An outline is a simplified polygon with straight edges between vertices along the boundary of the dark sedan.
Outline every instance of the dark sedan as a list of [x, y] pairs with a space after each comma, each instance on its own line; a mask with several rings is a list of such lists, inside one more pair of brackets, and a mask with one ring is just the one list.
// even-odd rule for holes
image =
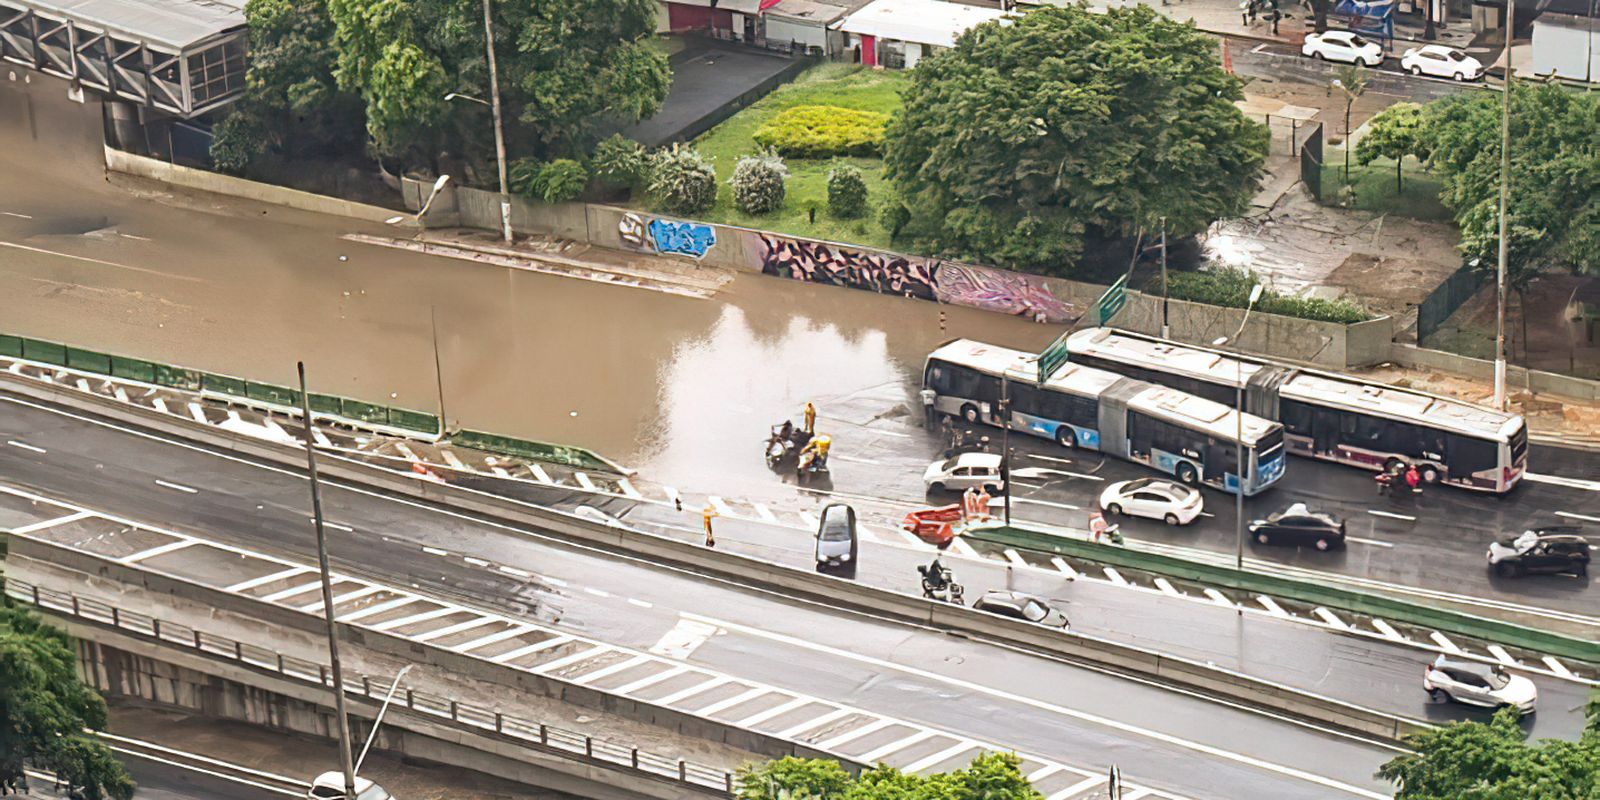
[[1266, 518], [1252, 521], [1249, 525], [1250, 532], [1255, 541], [1263, 545], [1310, 546], [1323, 551], [1345, 547], [1345, 527], [1344, 522], [1331, 514], [1310, 511], [1305, 504], [1297, 503], [1282, 511], [1271, 515]]

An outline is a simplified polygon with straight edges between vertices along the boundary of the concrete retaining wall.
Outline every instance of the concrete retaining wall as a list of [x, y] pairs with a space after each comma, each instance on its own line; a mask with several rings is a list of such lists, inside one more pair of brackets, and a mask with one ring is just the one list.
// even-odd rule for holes
[[[1046, 655], [1110, 666], [1139, 676], [1159, 679], [1189, 688], [1349, 730], [1393, 740], [1426, 726], [1422, 723], [1198, 663], [1123, 644], [1037, 626], [819, 574], [780, 566], [736, 553], [708, 550], [698, 545], [640, 531], [613, 528], [507, 498], [452, 485], [417, 480], [331, 455], [321, 463], [323, 475], [415, 498], [573, 542], [622, 553], [759, 588], [769, 589], [799, 600], [896, 619], [1031, 649]], [[178, 419], [150, 410], [0, 373], [0, 385], [27, 396], [92, 409], [107, 416], [297, 469], [304, 457], [300, 448], [249, 439], [213, 429], [192, 429]], [[752, 740], [748, 749], [769, 752], [761, 742]], [[677, 711], [653, 718], [667, 723]], [[577, 691], [570, 699], [594, 701]]]
[[[1273, 357], [1337, 370], [1372, 365], [1389, 359], [1389, 342], [1393, 335], [1393, 318], [1386, 316], [1355, 324], [1332, 323], [1254, 312], [1237, 345], [1244, 350]], [[1238, 329], [1245, 313], [1243, 309], [1227, 308], [1174, 299], [1169, 301], [1170, 339], [1208, 346], [1219, 337], [1232, 336]], [[1150, 335], [1161, 335], [1161, 297], [1130, 291], [1127, 305], [1111, 320], [1114, 326]]]
[[[1492, 382], [1495, 362], [1442, 351], [1395, 343], [1390, 350], [1389, 360], [1409, 367], [1443, 371]], [[1512, 392], [1523, 390], [1536, 394], [1552, 394], [1587, 402], [1600, 402], [1600, 382], [1508, 365], [1506, 383]]]
[[180, 187], [289, 207], [311, 212], [349, 217], [374, 222], [383, 222], [397, 215], [393, 210], [226, 175], [220, 173], [176, 165], [157, 159], [136, 155], [107, 146], [104, 150], [106, 166], [109, 171], [145, 178]]

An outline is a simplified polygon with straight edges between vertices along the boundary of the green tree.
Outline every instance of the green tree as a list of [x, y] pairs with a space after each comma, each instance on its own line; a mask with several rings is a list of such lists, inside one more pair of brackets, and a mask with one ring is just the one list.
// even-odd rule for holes
[[829, 800], [841, 797], [851, 783], [851, 776], [835, 761], [824, 759], [803, 759], [792, 756], [763, 763], [743, 765], [738, 771], [736, 778], [736, 797], [742, 800]]
[[989, 22], [965, 33], [953, 48], [921, 61], [903, 95], [905, 109], [892, 120], [886, 142], [886, 171], [914, 216], [910, 229], [938, 252], [974, 260], [1064, 270], [1076, 260], [1087, 236], [1134, 237], [1166, 218], [1169, 232], [1181, 236], [1199, 233], [1217, 218], [1243, 214], [1256, 189], [1269, 144], [1266, 128], [1247, 119], [1232, 103], [1242, 97], [1241, 82], [1224, 72], [1215, 59], [1215, 41], [1142, 5], [1094, 13], [1084, 6], [1040, 8], [1004, 26]]
[[741, 768], [738, 774], [735, 797], [739, 800], [979, 800], [1042, 800], [1042, 795], [1031, 787], [1021, 773], [1019, 757], [1009, 753], [989, 753], [978, 757], [961, 770], [926, 777], [903, 773], [895, 768], [881, 764], [853, 779], [833, 760], [786, 758]]
[[292, 157], [335, 152], [357, 145], [361, 140], [361, 113], [359, 100], [340, 91], [334, 78], [335, 54], [331, 44], [334, 29], [325, 0], [249, 0], [245, 5], [251, 61], [247, 71], [245, 93], [218, 126], [212, 147], [213, 160], [221, 170], [239, 172], [264, 154], [271, 153]]
[[1588, 800], [1600, 796], [1600, 732], [1593, 720], [1578, 741], [1545, 740], [1535, 744], [1527, 742], [1514, 709], [1500, 710], [1489, 723], [1461, 722], [1416, 734], [1407, 740], [1413, 753], [1399, 756], [1383, 764], [1376, 775], [1397, 785], [1395, 800]]
[[1419, 104], [1404, 102], [1390, 106], [1372, 118], [1367, 125], [1367, 131], [1356, 146], [1355, 155], [1359, 164], [1366, 166], [1379, 157], [1395, 160], [1397, 193], [1403, 192], [1403, 159], [1410, 154], [1424, 160], [1428, 156], [1420, 138], [1422, 125], [1422, 108]]
[[106, 746], [84, 734], [84, 729], [103, 729], [107, 721], [104, 699], [78, 680], [70, 642], [64, 633], [46, 625], [37, 617], [0, 596], [0, 688], [0, 777], [0, 782], [21, 782], [24, 764], [57, 773], [80, 796], [93, 800], [130, 800], [136, 787]]
[[640, 143], [623, 137], [619, 134], [613, 134], [597, 144], [591, 159], [591, 171], [605, 185], [620, 188], [634, 189], [648, 182], [649, 166], [649, 155]]

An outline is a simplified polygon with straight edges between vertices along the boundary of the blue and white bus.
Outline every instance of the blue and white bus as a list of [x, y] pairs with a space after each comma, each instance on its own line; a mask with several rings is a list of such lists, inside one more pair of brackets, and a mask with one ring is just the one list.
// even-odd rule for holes
[[1286, 464], [1282, 425], [1180, 391], [1078, 364], [1066, 364], [1039, 385], [1036, 355], [965, 339], [944, 344], [927, 357], [922, 386], [934, 392], [934, 409], [973, 423], [1004, 425], [1000, 403], [1003, 391], [1011, 399], [1010, 429], [1053, 440], [1065, 447], [1093, 450], [1150, 466], [1191, 485], [1204, 484], [1233, 493], [1239, 490], [1238, 442], [1245, 446], [1244, 494], [1254, 495], [1280, 480]]

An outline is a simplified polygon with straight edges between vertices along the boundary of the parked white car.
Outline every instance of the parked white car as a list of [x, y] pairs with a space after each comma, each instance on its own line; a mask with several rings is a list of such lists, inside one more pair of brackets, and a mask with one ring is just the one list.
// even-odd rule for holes
[[1534, 712], [1537, 699], [1537, 687], [1529, 678], [1508, 673], [1502, 666], [1460, 661], [1449, 661], [1442, 655], [1425, 669], [1424, 687], [1435, 701], [1451, 700], [1459, 703], [1494, 708], [1513, 706], [1523, 715]]
[[1458, 49], [1442, 45], [1426, 45], [1421, 47], [1408, 49], [1400, 59], [1401, 68], [1412, 74], [1448, 78], [1460, 81], [1481, 79], [1484, 74], [1484, 66], [1479, 60]]
[[[342, 772], [330, 771], [317, 776], [306, 795], [307, 800], [345, 800], [344, 781]], [[393, 796], [381, 787], [368, 779], [356, 776], [355, 780], [356, 800], [394, 800]]]
[[1376, 67], [1384, 60], [1383, 52], [1380, 44], [1365, 39], [1356, 33], [1348, 31], [1328, 31], [1320, 34], [1313, 33], [1306, 37], [1301, 51], [1304, 56], [1333, 61]]
[[982, 487], [993, 493], [997, 493], [1005, 488], [1000, 469], [1002, 458], [999, 454], [981, 453], [964, 453], [948, 459], [932, 462], [924, 473], [924, 486], [931, 491], [962, 491], [974, 487]]
[[1203, 498], [1198, 490], [1180, 483], [1152, 478], [1144, 478], [1111, 484], [1102, 493], [1099, 501], [1102, 508], [1110, 515], [1124, 514], [1162, 520], [1171, 525], [1188, 524], [1200, 515], [1203, 509]]

